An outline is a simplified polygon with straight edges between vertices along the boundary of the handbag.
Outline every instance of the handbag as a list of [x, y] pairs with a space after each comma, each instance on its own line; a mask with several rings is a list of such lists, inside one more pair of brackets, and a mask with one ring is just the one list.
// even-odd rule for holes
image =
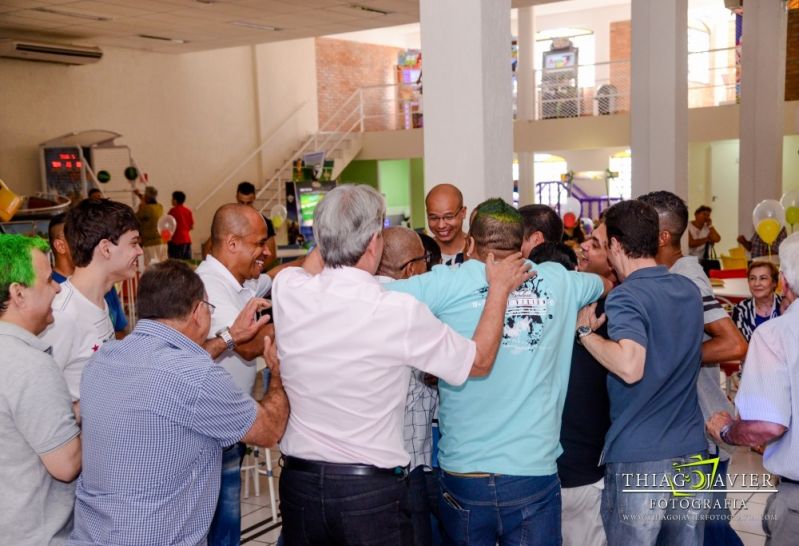
[[721, 270], [721, 264], [716, 253], [714, 246], [711, 242], [706, 243], [702, 258], [698, 260], [706, 275], [709, 275], [710, 270]]

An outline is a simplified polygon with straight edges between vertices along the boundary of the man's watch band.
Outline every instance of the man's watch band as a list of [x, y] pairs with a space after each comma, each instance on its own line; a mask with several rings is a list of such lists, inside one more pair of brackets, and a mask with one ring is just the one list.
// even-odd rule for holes
[[576, 327], [575, 335], [578, 340], [587, 336], [593, 333], [593, 331], [590, 326], [586, 325]]
[[226, 345], [226, 349], [230, 351], [235, 350], [236, 346], [235, 342], [230, 332], [230, 327], [226, 327], [216, 332], [215, 336], [218, 337], [224, 341]]
[[733, 425], [733, 423], [729, 423], [720, 430], [719, 435], [720, 439], [725, 443], [729, 445], [735, 445], [728, 437], [729, 432]]

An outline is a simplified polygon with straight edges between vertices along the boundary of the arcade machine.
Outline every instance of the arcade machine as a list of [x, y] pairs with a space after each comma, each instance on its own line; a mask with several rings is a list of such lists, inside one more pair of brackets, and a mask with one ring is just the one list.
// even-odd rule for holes
[[541, 71], [541, 118], [546, 119], [572, 117], [578, 117], [580, 113], [580, 103], [578, 79], [578, 48], [574, 47], [571, 41], [567, 39], [553, 39], [551, 49], [543, 53], [543, 67]]
[[115, 140], [123, 135], [110, 131], [98, 130], [68, 133], [40, 144], [40, 156], [42, 179], [42, 191], [46, 194], [67, 197], [74, 201], [86, 197], [90, 189], [99, 188], [107, 198], [133, 206], [138, 203], [133, 191], [137, 182], [146, 183], [145, 177], [141, 176], [128, 146], [116, 144]]
[[401, 125], [403, 129], [419, 128], [423, 126], [423, 114], [421, 110], [421, 93], [422, 59], [421, 51], [417, 49], [408, 49], [398, 54], [397, 75], [399, 113], [401, 117]]

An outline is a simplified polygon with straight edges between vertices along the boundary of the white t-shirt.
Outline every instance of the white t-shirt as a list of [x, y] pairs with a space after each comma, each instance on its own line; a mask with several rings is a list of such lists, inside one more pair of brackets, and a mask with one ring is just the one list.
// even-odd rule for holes
[[[706, 225], [704, 225], [700, 228], [695, 227], [693, 223], [689, 221], [688, 226], [689, 235], [694, 239], [700, 239], [708, 237], [711, 229]], [[702, 258], [705, 250], [705, 244], [694, 247], [689, 247], [689, 255], [694, 256], [698, 258]]]
[[467, 379], [477, 350], [474, 342], [461, 336], [434, 317], [425, 305], [409, 295], [385, 291], [376, 279], [360, 268], [325, 268], [319, 275], [311, 276], [301, 268], [288, 268], [277, 275], [273, 291], [273, 311], [283, 384], [291, 407], [288, 425], [280, 446], [283, 454], [317, 461], [370, 464], [383, 468], [407, 465], [410, 459], [403, 442], [404, 410], [412, 366], [441, 378], [451, 384], [460, 385]]
[[[208, 255], [195, 271], [203, 281], [210, 303], [215, 306], [208, 335], [213, 337], [218, 331], [231, 325], [246, 304], [254, 297], [264, 297], [271, 289], [271, 278], [263, 273], [258, 279], [246, 280], [241, 285], [229, 270], [213, 256]], [[224, 351], [216, 360], [233, 378], [237, 386], [248, 395], [251, 395], [256, 376], [256, 359], [246, 360], [234, 351]]]
[[107, 303], [103, 300], [103, 307], [99, 307], [89, 300], [78, 290], [74, 287], [69, 279], [61, 284], [61, 291], [52, 302], [54, 321], [39, 337], [52, 347], [52, 355], [59, 368], [63, 371], [70, 394], [74, 400], [80, 399], [80, 382], [83, 370], [87, 361], [105, 342], [114, 339], [114, 330]]

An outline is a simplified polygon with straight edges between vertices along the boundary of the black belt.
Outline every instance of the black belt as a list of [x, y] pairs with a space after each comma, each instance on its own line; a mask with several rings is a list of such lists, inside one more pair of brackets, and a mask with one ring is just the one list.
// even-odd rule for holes
[[799, 481], [790, 479], [785, 477], [780, 477], [780, 481], [786, 483], [787, 483], [795, 485], [799, 485]]
[[300, 471], [338, 475], [357, 476], [381, 476], [390, 475], [398, 477], [406, 477], [408, 474], [408, 466], [403, 467], [399, 466], [392, 468], [380, 468], [372, 465], [358, 464], [347, 464], [312, 461], [285, 455], [282, 459], [282, 464], [283, 468]]

